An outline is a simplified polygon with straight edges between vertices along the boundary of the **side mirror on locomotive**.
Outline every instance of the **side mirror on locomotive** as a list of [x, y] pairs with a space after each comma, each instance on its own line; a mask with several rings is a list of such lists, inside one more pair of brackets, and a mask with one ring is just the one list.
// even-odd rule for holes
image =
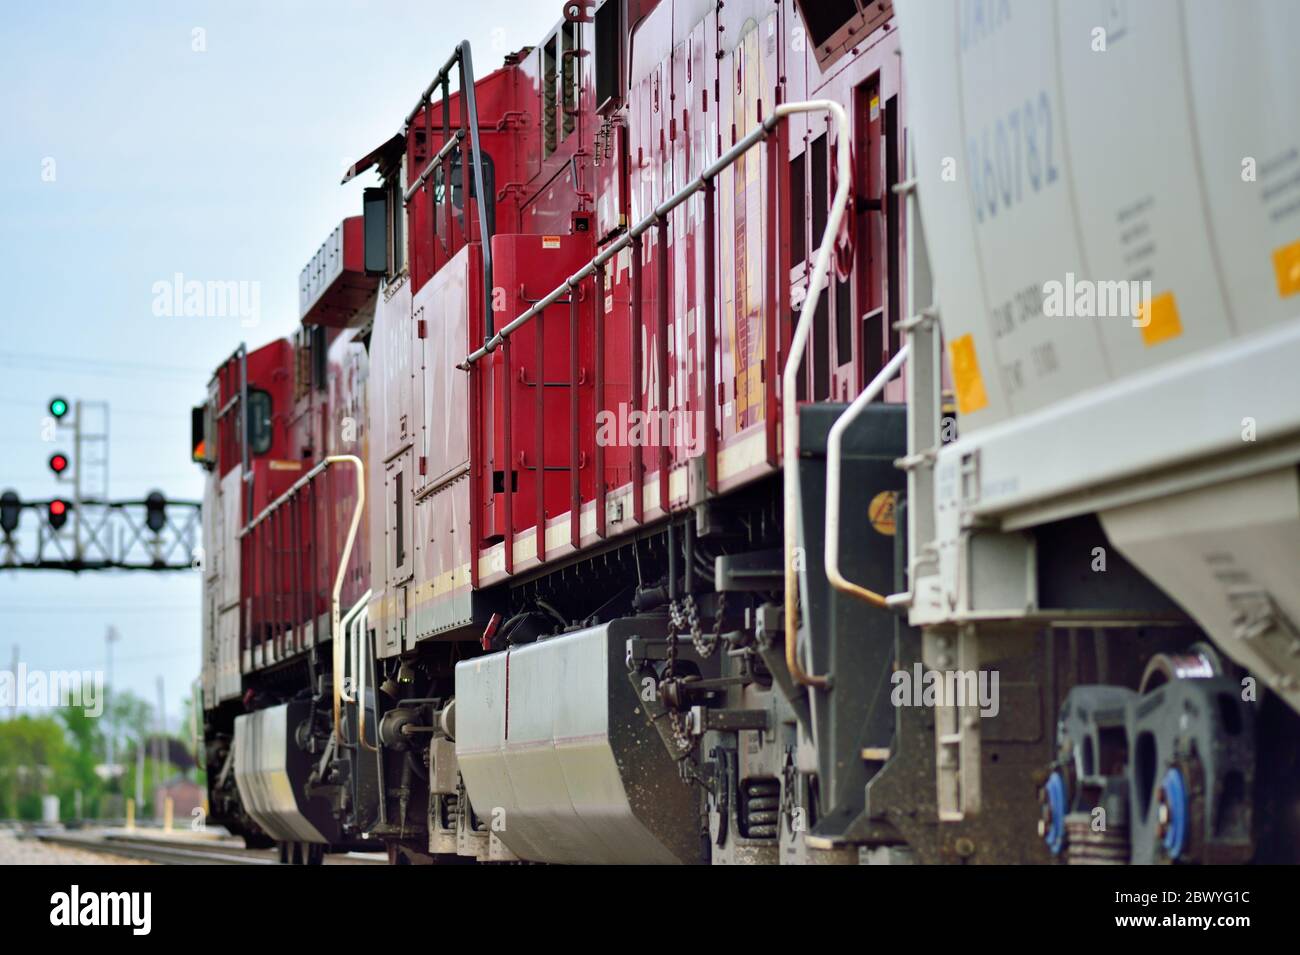
[[389, 192], [383, 188], [366, 188], [363, 194], [364, 271], [369, 275], [382, 275], [388, 272], [388, 202]]

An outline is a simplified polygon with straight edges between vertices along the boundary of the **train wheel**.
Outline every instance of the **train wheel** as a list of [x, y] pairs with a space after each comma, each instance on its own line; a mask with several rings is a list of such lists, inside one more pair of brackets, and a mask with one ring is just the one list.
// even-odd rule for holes
[[304, 844], [297, 842], [286, 842], [279, 843], [281, 865], [304, 865]]
[[323, 865], [326, 847], [322, 844], [297, 842], [279, 842], [280, 864], [285, 865]]
[[243, 838], [246, 849], [258, 849], [262, 850], [278, 847], [276, 841], [263, 834], [256, 834], [244, 833]]

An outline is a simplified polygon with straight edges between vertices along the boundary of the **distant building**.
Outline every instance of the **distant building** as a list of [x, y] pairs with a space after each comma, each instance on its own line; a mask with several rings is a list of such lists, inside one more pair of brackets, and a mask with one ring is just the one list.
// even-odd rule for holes
[[194, 818], [193, 809], [204, 807], [205, 790], [192, 781], [178, 778], [156, 789], [153, 794], [158, 816], [161, 818], [164, 799], [169, 795], [173, 801], [173, 818], [176, 826], [188, 825], [188, 820]]

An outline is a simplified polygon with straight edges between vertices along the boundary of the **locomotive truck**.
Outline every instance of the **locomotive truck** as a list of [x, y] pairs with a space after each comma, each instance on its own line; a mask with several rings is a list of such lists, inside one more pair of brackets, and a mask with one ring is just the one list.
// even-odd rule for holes
[[346, 171], [374, 184], [301, 272], [298, 331], [222, 362], [195, 417], [195, 457], [206, 467], [203, 707], [211, 818], [290, 861], [319, 862], [326, 851], [383, 846], [394, 863], [1206, 863], [1300, 858], [1296, 741], [1300, 700], [1300, 117], [1296, 6], [1278, 2], [1054, 0], [573, 0], [549, 34], [480, 76], [469, 43], [456, 45], [388, 138]]

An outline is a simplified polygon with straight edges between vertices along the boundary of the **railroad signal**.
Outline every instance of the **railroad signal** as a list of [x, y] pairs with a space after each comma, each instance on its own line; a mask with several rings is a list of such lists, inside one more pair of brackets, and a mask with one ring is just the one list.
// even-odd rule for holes
[[6, 490], [0, 497], [0, 530], [7, 536], [13, 532], [18, 526], [22, 506], [18, 494], [11, 490]]
[[72, 506], [66, 500], [60, 499], [55, 499], [50, 501], [47, 507], [47, 512], [48, 522], [52, 529], [56, 531], [60, 530], [66, 522], [68, 513]]
[[51, 415], [56, 419], [62, 419], [68, 413], [69, 407], [68, 403], [63, 397], [55, 397], [49, 402], [48, 409]]
[[160, 533], [166, 524], [166, 517], [165, 513], [166, 499], [160, 491], [151, 491], [146, 498], [146, 518], [145, 523], [149, 530], [155, 534]]
[[69, 460], [66, 454], [59, 452], [52, 453], [48, 460], [48, 465], [51, 471], [57, 476], [62, 477], [69, 467]]

